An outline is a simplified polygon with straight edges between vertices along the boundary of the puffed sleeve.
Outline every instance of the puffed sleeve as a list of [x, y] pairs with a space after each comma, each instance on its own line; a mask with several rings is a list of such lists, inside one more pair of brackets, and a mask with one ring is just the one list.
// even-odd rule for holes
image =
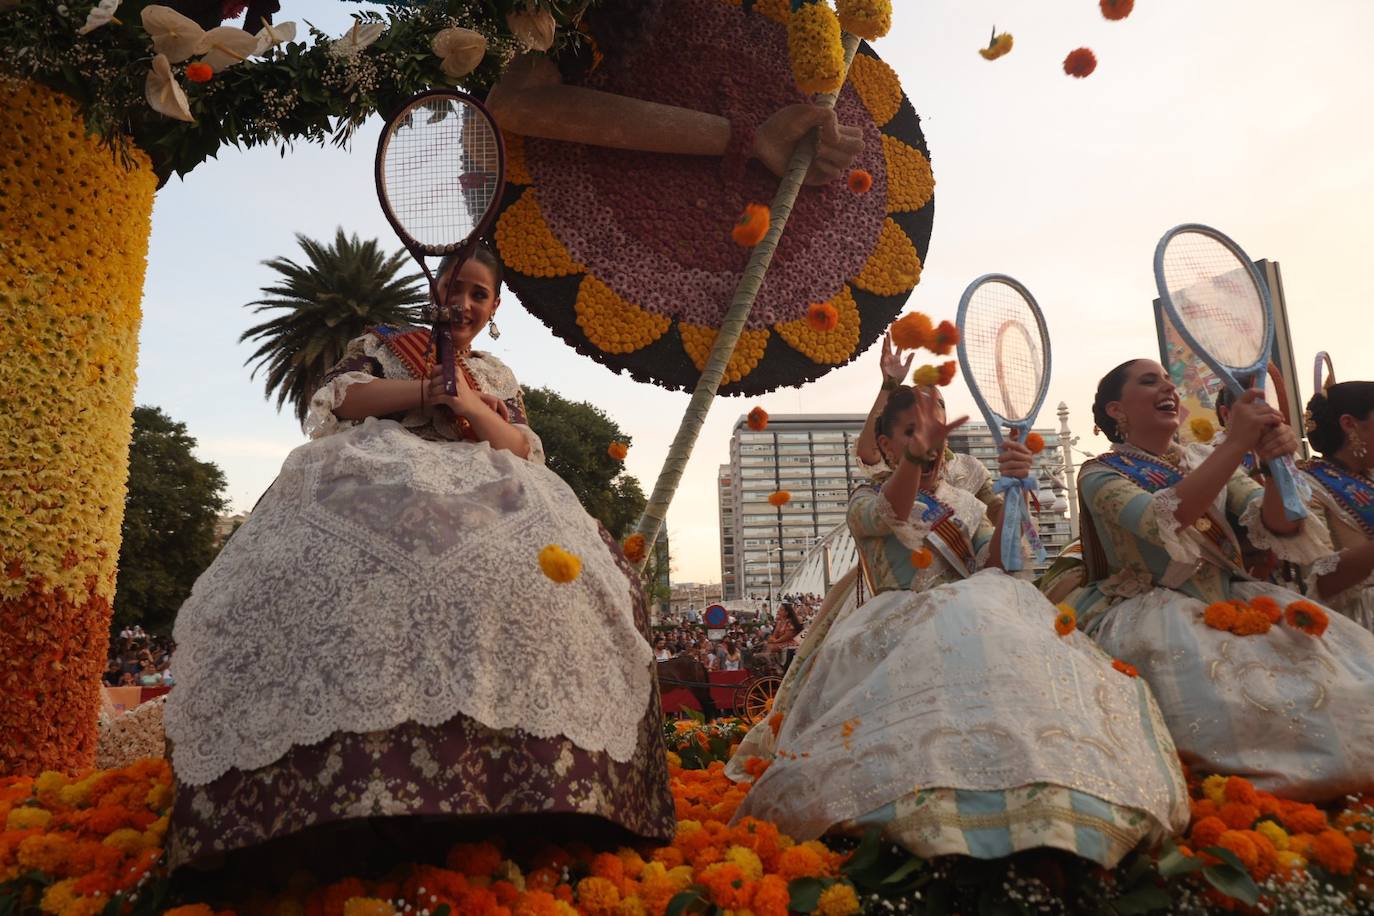
[[[1274, 533], [1264, 524], [1262, 516], [1264, 487], [1239, 468], [1227, 485], [1227, 508], [1245, 529], [1250, 542], [1256, 549], [1272, 551], [1279, 559], [1302, 565], [1312, 564], [1331, 552], [1331, 538], [1323, 512], [1310, 510], [1295, 534], [1287, 535]], [[1306, 500], [1310, 500], [1311, 492], [1299, 475], [1300, 495]]]
[[1121, 475], [1104, 469], [1086, 471], [1081, 480], [1084, 501], [1098, 527], [1099, 535], [1117, 545], [1119, 555], [1138, 554], [1140, 542], [1167, 552], [1170, 559], [1182, 563], [1194, 563], [1202, 558], [1201, 545], [1187, 534], [1187, 528], [1178, 522], [1176, 514], [1181, 502], [1174, 488], [1170, 487], [1151, 493]]
[[512, 371], [501, 361], [490, 353], [473, 353], [468, 365], [475, 375], [482, 391], [500, 398], [507, 406], [509, 421], [526, 439], [529, 446], [528, 460], [540, 464], [545, 464], [545, 455], [540, 438], [530, 426], [521, 388]]
[[344, 401], [348, 388], [384, 377], [383, 367], [375, 352], [376, 340], [371, 334], [350, 341], [343, 358], [330, 369], [318, 390], [312, 395], [304, 423], [305, 433], [314, 440], [353, 426], [354, 422], [338, 418], [334, 412]]
[[923, 548], [930, 527], [918, 519], [898, 519], [895, 511], [885, 496], [874, 486], [861, 486], [851, 496], [847, 513], [847, 520], [851, 533], [856, 537], [873, 537], [894, 536], [912, 551]]

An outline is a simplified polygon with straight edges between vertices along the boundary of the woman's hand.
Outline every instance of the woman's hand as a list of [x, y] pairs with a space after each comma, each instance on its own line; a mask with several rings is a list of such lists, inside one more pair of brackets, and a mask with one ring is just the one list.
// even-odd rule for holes
[[967, 416], [961, 417], [950, 423], [946, 423], [938, 416], [939, 406], [938, 401], [932, 392], [922, 387], [915, 390], [915, 428], [907, 442], [907, 450], [914, 455], [939, 455], [943, 450], [949, 433], [963, 425], [968, 420]]
[[1290, 456], [1296, 454], [1299, 448], [1299, 440], [1292, 428], [1285, 423], [1280, 422], [1265, 430], [1258, 441], [1255, 451], [1260, 459], [1265, 462]]
[[1018, 479], [1025, 479], [1030, 475], [1033, 459], [1033, 455], [1027, 446], [1019, 440], [1019, 431], [1013, 430], [1011, 437], [1005, 438], [999, 448], [998, 463], [1000, 476]]
[[446, 405], [457, 416], [471, 418], [473, 411], [486, 407], [509, 423], [509, 412], [506, 404], [493, 395], [475, 391], [467, 382], [465, 375], [460, 371], [456, 373], [457, 394], [453, 396], [446, 395], [443, 368], [437, 365], [432, 368], [426, 384], [425, 403], [429, 409], [437, 405]]
[[1282, 417], [1264, 401], [1262, 392], [1257, 389], [1249, 389], [1232, 407], [1228, 418], [1226, 442], [1242, 447], [1246, 452], [1256, 450], [1261, 440], [1272, 427], [1282, 424]]
[[884, 344], [880, 352], [880, 367], [885, 383], [901, 384], [910, 371], [916, 355], [914, 350], [909, 352], [904, 360], [901, 355], [903, 351], [893, 343], [890, 331], [885, 334]]
[[768, 118], [755, 132], [754, 155], [776, 175], [781, 176], [786, 171], [788, 163], [798, 143], [812, 130], [818, 128], [816, 152], [805, 178], [806, 185], [826, 184], [845, 174], [854, 160], [864, 148], [861, 128], [841, 125], [833, 109], [811, 104], [794, 104], [780, 109]]

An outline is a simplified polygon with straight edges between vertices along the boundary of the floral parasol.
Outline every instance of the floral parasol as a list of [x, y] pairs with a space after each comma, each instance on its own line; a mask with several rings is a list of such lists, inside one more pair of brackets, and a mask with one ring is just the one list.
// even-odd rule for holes
[[[634, 152], [510, 136], [507, 198], [495, 235], [509, 284], [526, 307], [575, 348], [610, 367], [671, 389], [695, 385], [749, 253], [731, 240], [731, 228], [746, 204], [770, 199], [778, 180], [761, 165], [751, 162], [741, 182], [725, 180], [720, 159]], [[884, 331], [918, 281], [933, 222], [933, 179], [918, 119], [891, 69], [865, 44], [835, 105], [841, 122], [862, 127], [866, 146], [853, 165], [873, 176], [867, 193], [857, 193], [842, 181], [802, 192], [724, 380], [723, 394], [756, 394], [809, 381], [853, 359]], [[760, 3], [747, 13], [733, 0], [678, 0], [669, 6], [651, 44], [624, 66], [595, 68], [582, 82], [588, 87], [724, 115], [755, 127], [780, 107], [808, 100], [797, 89], [789, 66], [785, 3]], [[839, 319], [823, 331], [806, 320], [814, 303], [831, 303]]]

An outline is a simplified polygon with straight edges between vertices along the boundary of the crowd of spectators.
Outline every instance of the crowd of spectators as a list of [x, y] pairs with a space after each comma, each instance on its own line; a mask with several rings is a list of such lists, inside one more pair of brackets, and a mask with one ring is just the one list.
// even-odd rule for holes
[[690, 609], [681, 618], [656, 631], [653, 649], [657, 660], [664, 661], [685, 655], [695, 658], [709, 671], [736, 671], [765, 666], [784, 667], [805, 634], [805, 628], [819, 607], [819, 597], [814, 595], [791, 595], [780, 598], [775, 614], [764, 604], [762, 613], [752, 619], [739, 619], [730, 614], [724, 630], [710, 630], [701, 621], [701, 613]]
[[169, 687], [175, 682], [169, 667], [173, 647], [169, 639], [148, 635], [138, 625], [123, 628], [111, 641], [108, 664], [102, 679], [104, 686]]

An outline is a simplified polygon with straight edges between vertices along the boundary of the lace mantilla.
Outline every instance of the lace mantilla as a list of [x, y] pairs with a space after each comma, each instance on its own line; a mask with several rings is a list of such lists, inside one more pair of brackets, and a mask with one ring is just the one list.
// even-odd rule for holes
[[[551, 471], [482, 443], [425, 441], [391, 420], [370, 420], [296, 448], [257, 509], [197, 582], [175, 623], [177, 686], [165, 712], [177, 776], [183, 783], [202, 786], [232, 768], [252, 770], [279, 759], [292, 746], [311, 745], [338, 731], [371, 733], [410, 721], [433, 726], [462, 713], [491, 728], [518, 728], [537, 737], [565, 736], [580, 747], [626, 761], [634, 754], [638, 724], [652, 693], [652, 650], [634, 627], [631, 584], [568, 486]], [[537, 552], [553, 542], [581, 558], [580, 578], [558, 585], [540, 573]]]

